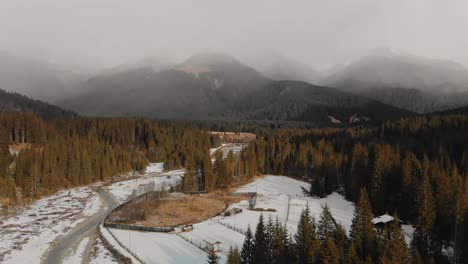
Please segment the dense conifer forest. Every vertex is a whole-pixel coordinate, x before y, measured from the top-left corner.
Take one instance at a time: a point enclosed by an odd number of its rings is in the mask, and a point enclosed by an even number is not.
[[[131,118],[100,119],[94,118],[61,118],[50,121],[46,121],[30,113],[8,113],[0,116],[0,168],[1,174],[0,181],[0,197],[9,198],[12,203],[18,199],[16,189],[24,197],[35,198],[52,192],[65,187],[81,185],[104,180],[109,177],[135,170],[143,170],[148,162],[164,162],[167,169],[179,168],[187,165],[189,158],[200,153],[207,153],[212,143],[209,134],[197,128],[164,122],[158,123],[150,120]],[[9,145],[23,145],[22,149],[17,156],[9,153]]]
[[[186,172],[181,187],[183,191],[193,191],[225,189],[235,183],[244,182],[254,175],[263,174],[286,175],[301,178],[312,183],[310,190],[303,190],[306,194],[322,197],[337,191],[356,204],[355,222],[349,238],[338,225],[329,233],[326,222],[330,222],[326,208],[318,224],[305,213],[298,230],[306,229],[301,238],[301,231],[293,237],[283,234],[292,246],[278,245],[280,252],[271,251],[271,254],[292,254],[301,263],[317,263],[327,259],[326,263],[348,263],[375,262],[392,263],[401,257],[401,263],[407,263],[408,254],[415,263],[446,262],[445,251],[453,250],[458,260],[467,259],[468,216],[467,195],[468,157],[468,116],[463,114],[431,115],[407,118],[373,127],[307,129],[303,127],[263,128],[256,139],[237,154],[230,152],[225,158],[220,150],[211,157],[209,148],[220,145],[220,139],[210,135],[198,126],[181,122],[159,121],[137,118],[61,118],[46,121],[30,113],[8,113],[0,116],[0,196],[13,204],[19,197],[36,198],[62,188],[101,181],[120,173],[144,169],[148,162],[162,161],[167,169],[186,167]],[[393,214],[403,221],[415,226],[416,230],[411,247],[407,249],[401,245],[401,233],[394,227],[377,236],[369,224],[370,218],[386,213]],[[9,153],[8,146],[20,144],[26,147],[16,156]],[[254,241],[272,239],[261,235],[250,238]],[[233,258],[246,259],[243,252],[234,253]],[[273,257],[281,263],[281,259],[288,259],[290,255]],[[267,263],[255,260],[240,263]],[[299,243],[312,243],[305,247]]]
[[[444,252],[453,249],[460,263],[467,259],[468,215],[467,183],[468,167],[468,116],[460,114],[450,115],[430,115],[408,118],[386,123],[378,127],[333,128],[325,129],[275,129],[264,133],[241,152],[237,160],[231,157],[215,162],[214,169],[217,173],[219,188],[239,175],[270,174],[302,177],[312,183],[310,190],[304,190],[307,194],[323,197],[334,191],[341,192],[347,199],[356,202],[359,208],[365,195],[366,218],[386,213],[397,214],[400,219],[415,226],[416,230],[411,250],[414,261],[418,263],[445,262]],[[361,253],[360,260],[365,262],[368,255],[375,263],[381,256],[376,248],[370,253]],[[364,235],[351,233],[351,237]],[[389,239],[398,239],[392,235]],[[355,243],[354,247],[363,247]],[[299,263],[317,263],[313,261]]]

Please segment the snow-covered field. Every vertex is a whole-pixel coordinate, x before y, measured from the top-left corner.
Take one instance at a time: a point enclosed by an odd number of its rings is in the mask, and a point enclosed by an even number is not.
[[[248,201],[243,201],[230,205],[230,209],[235,207],[243,209],[242,213],[228,217],[218,216],[212,219],[194,225],[194,230],[178,234],[204,248],[207,242],[220,242],[219,246],[221,261],[223,263],[231,246],[241,247],[244,239],[243,233],[249,225],[254,233],[259,216],[263,213],[265,219],[278,217],[282,222],[286,222],[291,232],[295,232],[301,210],[308,204],[316,218],[321,213],[321,206],[326,203],[331,207],[333,216],[349,230],[353,216],[354,205],[335,193],[323,199],[304,197],[301,187],[308,188],[310,184],[282,176],[266,176],[238,189],[237,192],[255,192],[259,194],[256,204],[256,208],[269,209],[274,209],[275,212],[248,211]],[[198,254],[189,262],[194,263],[206,263],[206,253],[193,245],[174,234],[149,233],[119,230],[114,229],[114,233],[122,243],[132,243],[132,247],[139,256],[149,263],[186,263],[175,260],[174,252],[187,252],[191,250],[193,254]],[[178,247],[172,248],[163,247],[165,240]],[[227,227],[227,226],[235,227],[236,231]],[[147,243],[157,244],[150,247]],[[182,259],[188,257],[183,253]]]
[[[167,263],[206,263],[206,253],[203,251],[174,234],[143,232],[123,230],[116,229],[112,229],[112,231],[119,240],[123,244],[138,255],[141,259],[147,263],[158,263],[162,264]]]
[[[141,232],[111,229],[117,238],[147,263],[206,263],[207,253],[194,245],[205,247],[207,241],[211,243],[220,242],[218,247],[221,264],[225,262],[229,248],[233,246],[241,247],[244,240],[243,234],[249,225],[254,233],[258,219],[262,213],[266,220],[271,216],[274,221],[277,216],[280,221],[286,222],[291,233],[295,233],[302,210],[308,205],[314,217],[318,219],[322,210],[322,206],[327,204],[330,208],[335,220],[342,225],[348,233],[351,226],[354,210],[354,205],[339,194],[335,192],[323,199],[303,196],[301,187],[309,188],[309,184],[285,176],[266,176],[238,189],[237,192],[255,192],[259,194],[255,208],[274,209],[274,212],[248,211],[248,201],[243,201],[230,205],[229,208],[240,207],[244,210],[239,214],[227,217],[220,216],[194,225],[194,230],[177,234],[167,234],[147,232]],[[403,226],[408,241],[413,232],[411,226]],[[184,236],[185,240],[178,236]],[[193,244],[186,241],[190,240]]]
[[[61,191],[53,195],[37,201],[25,208],[18,214],[14,216],[6,218],[0,218],[0,263],[36,263],[53,240],[59,236],[65,234],[79,223],[83,221],[85,216],[93,214],[102,204],[96,192],[92,191],[91,188],[85,187]]]
[[[66,234],[76,226],[90,216],[105,208],[103,203],[94,188],[104,186],[101,182],[87,187],[81,187],[60,191],[53,195],[41,199],[24,208],[17,215],[6,217],[0,217],[0,263],[37,263],[55,239]],[[150,188],[156,189],[177,184],[180,180],[185,170],[180,170],[162,173],[163,167],[162,163],[152,163],[147,167],[145,175],[131,180],[118,182],[106,187],[109,191],[119,202],[123,202],[135,195],[142,193]],[[82,242],[74,254],[70,255],[68,263],[74,263],[82,257],[83,249],[89,241]]]
[[[194,225],[193,231],[177,234],[169,234],[109,229],[124,246],[129,248],[147,263],[206,263],[207,253],[196,246],[205,247],[206,242],[219,242],[219,255],[224,263],[229,247],[234,246],[241,247],[244,239],[243,233],[249,225],[254,233],[259,216],[263,213],[265,219],[278,217],[282,222],[286,222],[290,232],[294,233],[302,210],[308,205],[313,215],[318,218],[323,205],[327,204],[336,220],[349,232],[355,206],[344,199],[340,194],[334,193],[322,199],[303,196],[301,187],[308,188],[310,184],[283,176],[266,176],[239,188],[236,192],[258,192],[256,208],[260,210],[273,209],[272,212],[248,210],[248,201],[244,200],[229,206],[244,209],[240,214],[227,217],[220,216]],[[52,242],[58,237],[65,234],[78,224],[105,206],[92,187],[102,186],[102,182],[92,186],[64,190],[35,202],[15,216],[0,218],[0,263],[37,263]],[[143,192],[174,186],[181,181],[184,170],[160,173],[163,167],[159,164],[152,164],[147,170],[146,175],[133,179],[114,183],[104,187],[121,203]],[[80,263],[87,245],[92,244],[85,238],[65,261],[72,263]],[[91,259],[91,263],[111,263],[115,261],[98,242],[96,253]],[[102,229],[106,239],[125,255],[130,256],[117,242],[106,229]],[[412,226],[402,226],[408,242],[413,232]]]

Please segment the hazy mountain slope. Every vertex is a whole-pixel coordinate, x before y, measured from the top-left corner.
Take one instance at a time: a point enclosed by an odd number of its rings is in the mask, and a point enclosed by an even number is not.
[[[64,110],[58,107],[36,100],[30,98],[16,93],[10,93],[0,89],[0,113],[17,112],[30,112],[42,117],[45,119],[54,119],[60,117],[65,117],[76,116],[76,114],[72,112]]]
[[[310,66],[304,64],[289,58],[273,53],[261,53],[256,55],[248,57],[246,60],[247,63],[252,66],[259,71],[264,75],[273,80],[291,80],[302,81],[315,84],[320,84],[324,75]]]
[[[49,102],[54,102],[59,99],[71,94],[81,86],[82,76],[71,71],[62,68],[64,67],[36,58],[15,55],[8,53],[0,52],[0,88],[7,91],[16,92],[42,100]]]
[[[172,69],[156,72],[151,68],[141,68],[109,75],[102,75],[91,78],[86,83],[85,93],[78,97],[74,97],[61,101],[61,105],[87,115],[94,115],[115,116],[120,115],[143,116],[159,118],[191,119],[204,118],[216,115],[221,111],[230,107],[235,100],[241,97],[247,92],[258,89],[270,81],[251,68],[243,65],[230,56],[215,54],[200,54],[192,57]]]
[[[449,109],[462,106],[468,104],[468,92],[429,92],[422,91],[417,89],[403,88],[379,87],[361,89],[357,94],[394,106],[420,113],[427,113],[439,110]]]
[[[378,122],[395,119],[412,114],[411,112],[370,100],[363,97],[344,92],[331,88],[312,85],[304,82],[292,81],[280,81],[273,82],[263,88],[248,95],[243,102],[239,102],[234,109],[234,113],[246,119],[267,120],[289,120],[306,121],[321,124],[332,124],[331,120],[338,121],[342,123],[363,122]]]
[[[441,115],[448,114],[468,114],[468,106],[463,106],[465,107],[461,107],[448,110],[435,112],[429,114],[443,114]]]
[[[408,55],[398,54],[386,51],[372,54],[350,64],[331,75],[324,81],[327,85],[368,97],[382,102],[413,111],[423,113],[446,109],[467,104],[468,98],[468,70],[461,65],[454,62],[447,61],[431,60]]]
[[[232,119],[308,121],[319,124],[362,122],[379,122],[398,118],[410,114],[409,112],[358,96],[331,88],[315,86],[304,82],[292,81],[271,81],[253,69],[242,64],[232,57],[220,54],[199,54],[192,57],[168,70],[156,72],[151,68],[145,67],[117,73],[95,76],[87,81],[84,95],[60,102],[63,106],[87,115],[108,116],[142,116],[167,119]]]

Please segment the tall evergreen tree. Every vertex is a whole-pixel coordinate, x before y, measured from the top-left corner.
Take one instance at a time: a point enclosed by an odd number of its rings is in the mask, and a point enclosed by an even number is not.
[[[339,249],[337,247],[335,242],[331,239],[327,239],[321,246],[319,254],[319,262],[325,264],[339,264],[341,258]]]
[[[267,264],[268,262],[268,242],[266,230],[264,220],[263,214],[261,214],[259,218],[258,223],[256,229],[254,240],[254,260],[256,264]]]
[[[432,230],[436,216],[435,209],[435,205],[428,173],[424,173],[423,180],[419,189],[417,203],[418,201],[418,209],[416,228],[413,240],[413,244],[414,248],[413,250],[414,254],[419,254],[426,261],[432,258],[432,245],[431,236]]]
[[[352,221],[351,229],[350,234],[351,239],[354,244],[356,251],[358,255],[363,262],[367,258],[372,258],[374,253],[375,245],[375,234],[374,227],[372,222],[373,216],[366,189],[361,189],[360,197],[357,204],[355,208],[354,217]]]
[[[254,252],[255,248],[253,236],[250,226],[248,226],[245,236],[245,239],[242,247],[241,254],[241,263],[244,264],[255,264],[254,259]]]
[[[9,157],[9,137],[5,127],[1,124],[0,125],[0,178],[6,176],[7,169],[9,165],[10,162]]]
[[[241,264],[241,256],[238,248],[236,247],[230,247],[227,258],[227,260],[226,264]]]
[[[302,264],[315,263],[317,260],[317,253],[321,243],[317,240],[316,231],[315,219],[311,216],[308,204],[305,209],[301,213],[300,219],[298,225],[296,234],[294,235],[295,241],[295,245],[298,259],[298,263]]]
[[[389,228],[384,232],[383,245],[383,250],[382,254],[380,258],[380,263],[387,264],[393,263],[398,264],[407,264],[411,263],[411,260],[407,244],[403,235],[400,228],[398,216],[395,213],[393,217],[394,219]]]
[[[322,210],[318,224],[317,232],[318,234],[318,238],[320,239],[321,243],[325,243],[326,241],[330,239],[334,239],[335,237],[336,230],[335,221],[327,204],[326,203],[323,207],[322,205]]]

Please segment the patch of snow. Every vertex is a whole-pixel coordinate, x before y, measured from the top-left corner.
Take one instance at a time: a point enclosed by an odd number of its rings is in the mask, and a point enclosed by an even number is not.
[[[415,228],[411,225],[403,225],[401,226],[404,236],[405,236],[405,240],[408,246],[410,246],[412,241],[415,230]]]
[[[84,220],[82,213],[90,201],[94,200],[97,194],[89,188],[83,187],[58,192],[55,194],[39,200],[33,203],[14,216],[0,218],[0,258],[0,262],[5,263],[36,263],[49,246],[57,237],[68,233],[71,229]],[[91,206],[89,210],[95,210],[95,207]]]
[[[198,224],[194,224],[194,228],[191,232],[180,233],[180,235],[190,240],[194,243],[201,246],[203,249],[206,245],[206,241],[211,243],[216,242],[221,242],[217,245],[217,249],[219,249],[218,256],[220,256],[220,263],[226,263],[228,251],[229,251],[230,247],[238,246],[243,244],[245,237],[243,234],[239,233],[228,228],[218,223],[214,220],[209,220]]]
[[[18,152],[20,151],[16,150],[9,148],[10,155],[17,155],[20,153]]]
[[[344,228],[348,235],[350,230],[354,213],[354,205],[352,202],[348,201],[341,195],[335,192],[324,198],[309,197],[291,198],[289,211],[288,226],[291,232],[295,233],[297,226],[299,222],[301,212],[308,205],[310,209],[312,216],[317,220],[318,220],[322,211],[322,206],[328,205],[333,216],[337,223],[341,224]]]
[[[134,179],[115,183],[110,186],[106,187],[117,200],[121,203],[125,202],[132,198],[149,191],[158,190],[165,186],[167,187],[174,186],[180,183],[185,172],[183,169],[179,170],[172,171],[154,176],[144,176]]]
[[[277,176],[269,175],[259,179],[258,179],[253,182],[243,186],[235,192],[257,192],[258,194],[271,195],[277,195],[286,194],[292,196],[304,196],[301,186],[302,188],[309,189],[311,184],[300,181],[284,176]]]
[[[111,229],[114,234],[122,244],[129,248],[135,253],[146,263],[156,263],[160,264],[179,263],[206,263],[207,257],[207,253],[174,234],[151,232],[143,232],[115,229]]]
[[[83,211],[83,215],[88,216],[90,216],[96,213],[101,209],[106,209],[104,208],[100,208],[104,205],[103,204],[100,197],[98,196],[93,196],[86,204],[86,206]]]
[[[131,254],[117,242],[110,232],[112,232],[115,236],[115,230],[111,230],[104,227],[103,228],[102,223],[99,227],[100,231],[103,236],[109,243],[112,247],[118,251],[123,255],[131,259],[133,264],[134,263],[139,263],[141,262],[134,258],[132,254]],[[124,244],[125,246],[125,243],[123,243],[121,238],[118,238],[120,242]]]
[[[164,163],[162,162],[158,163],[151,163],[147,166],[145,171],[147,174],[150,173],[159,173],[163,172],[164,168]]]
[[[222,143],[221,146],[215,148],[211,148],[210,151],[210,155],[212,155],[217,151],[222,148],[230,144]]]

